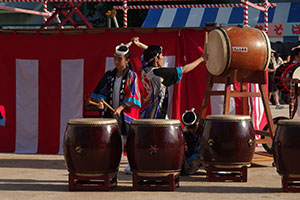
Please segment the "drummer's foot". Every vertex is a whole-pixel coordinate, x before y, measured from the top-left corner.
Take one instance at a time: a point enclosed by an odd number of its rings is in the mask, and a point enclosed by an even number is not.
[[[276,109],[283,109],[285,107],[282,105],[276,105]]]

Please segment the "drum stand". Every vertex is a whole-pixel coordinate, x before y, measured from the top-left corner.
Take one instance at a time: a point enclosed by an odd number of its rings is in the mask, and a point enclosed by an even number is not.
[[[283,175],[282,178],[282,182],[283,192],[300,192],[300,176],[298,175],[299,176],[287,175]]]
[[[243,182],[247,182],[247,166],[243,166],[238,168],[231,167],[233,168],[221,167],[217,167],[210,165],[206,167],[208,181],[232,181]]]
[[[72,173],[69,173],[69,190],[71,191],[84,190],[100,190],[109,191],[111,187],[112,188],[117,186],[117,172],[113,172],[115,173],[104,173],[103,175],[95,176],[82,176],[76,175]]]
[[[154,176],[144,176],[140,175],[137,173],[133,172],[132,176],[133,184],[133,190],[145,190],[149,191],[153,190],[160,191],[174,191],[175,189],[175,187],[179,187],[179,173],[175,174],[169,174],[165,176]]]
[[[275,127],[273,122],[270,108],[268,102],[268,96],[266,90],[267,79],[266,78],[266,73],[263,71],[258,71],[254,73],[250,76],[246,78],[238,78],[238,70],[234,69],[230,69],[226,76],[217,77],[212,75],[207,72],[207,80],[208,84],[206,88],[205,94],[200,112],[200,115],[202,119],[206,118],[210,96],[215,96],[224,95],[224,105],[223,114],[229,114],[230,102],[230,97],[240,97],[241,99],[242,115],[249,115],[248,110],[247,97],[262,97],[262,100],[268,124],[270,128],[266,131],[255,130],[256,134],[269,137],[269,138],[262,139],[256,140],[256,144],[272,144],[272,140],[275,132]],[[260,92],[247,92],[246,83],[255,83],[259,85]],[[213,91],[212,89],[214,83],[221,83],[225,84],[225,91]],[[240,91],[235,90],[231,92],[230,86],[238,81],[241,85]],[[273,156],[270,154],[262,154],[265,156]],[[218,171],[225,171],[223,169]],[[247,174],[244,175],[247,176]]]

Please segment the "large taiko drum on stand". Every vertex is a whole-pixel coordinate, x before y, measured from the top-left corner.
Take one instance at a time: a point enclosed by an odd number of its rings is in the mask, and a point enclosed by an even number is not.
[[[236,115],[208,115],[204,123],[204,129],[202,139],[202,145],[203,149],[202,153],[203,161],[208,165],[225,168],[230,167],[235,168],[233,167],[249,166],[253,157],[255,149],[255,133],[250,116]]]
[[[67,166],[69,172],[78,175],[97,175],[107,173],[117,172],[118,170],[122,152],[122,143],[120,134],[118,128],[117,120],[105,118],[83,118],[81,119],[73,119],[69,120],[65,133],[64,140],[64,155]]]
[[[277,125],[276,131],[275,132],[273,144],[273,148],[274,160],[277,171],[280,175],[285,175],[296,176],[300,177],[300,124],[300,120],[280,120]]]
[[[225,26],[227,27],[218,28],[213,30],[209,32],[208,37],[208,41],[206,45],[206,51],[210,58],[206,63],[207,69],[209,73],[215,76],[222,76],[226,74],[230,69],[238,69],[238,77],[241,78],[249,77],[252,74],[257,71],[264,71],[268,67],[271,53],[271,49],[270,42],[267,35],[262,31],[258,29],[245,26]]]
[[[160,176],[157,174],[166,174],[179,173],[181,169],[183,158],[184,160],[184,144],[185,142],[183,133],[181,128],[181,124],[179,120],[150,119],[141,119],[132,121],[130,131],[127,140],[127,155],[130,166],[132,172],[141,175],[151,174],[154,176]]]

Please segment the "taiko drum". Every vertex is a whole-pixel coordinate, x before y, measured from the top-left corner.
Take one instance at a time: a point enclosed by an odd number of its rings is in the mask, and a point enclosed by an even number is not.
[[[202,158],[205,163],[211,165],[218,165],[234,167],[235,166],[246,166],[250,164],[254,154],[255,148],[255,133],[250,116],[236,115],[208,115],[204,123],[204,127],[202,139]]]
[[[254,72],[259,71],[264,71],[268,67],[271,53],[271,49],[270,42],[267,35],[262,31],[258,29],[245,26],[227,26],[225,27],[218,28],[209,32],[208,36],[208,40],[205,48],[209,58],[206,63],[207,69],[209,73],[215,76],[221,76],[226,75],[229,69],[238,69],[238,78],[245,78],[251,76]]]
[[[300,69],[298,65],[294,64],[288,64],[290,65],[285,64],[280,66],[276,69],[275,76],[275,84],[279,91],[283,93],[288,94],[290,93],[290,82],[293,80],[291,79],[296,79],[300,80]],[[298,85],[299,87],[299,84]]]
[[[273,146],[273,150],[274,160],[277,171],[280,175],[300,175],[300,120],[280,120],[277,125],[274,137]]]
[[[132,172],[139,173],[149,173],[154,175],[158,173],[173,173],[180,172],[181,167],[184,156],[184,144],[185,142],[183,133],[181,128],[181,124],[179,120],[148,119],[133,120],[131,124],[130,132],[127,139],[127,153],[128,159]]]
[[[105,173],[117,172],[118,170],[122,152],[122,146],[121,137],[118,129],[117,120],[104,118],[84,118],[80,119],[72,119],[68,122],[64,138],[64,155],[67,166],[69,172],[80,175],[93,175]]]

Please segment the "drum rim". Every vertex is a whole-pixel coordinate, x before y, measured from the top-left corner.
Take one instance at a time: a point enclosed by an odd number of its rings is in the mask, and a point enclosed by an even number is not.
[[[88,171],[74,170],[70,170],[68,167],[67,171],[71,173],[78,176],[92,177],[101,176],[105,174],[114,175],[119,171],[119,168],[115,169],[103,170],[97,171],[99,170],[95,171]]]
[[[229,38],[225,30],[224,29],[219,27],[212,31],[213,33],[213,31],[218,32],[218,30],[221,34],[219,35],[223,35],[225,40],[227,53],[227,57],[225,67],[223,71],[224,72],[218,73],[220,74],[215,74],[211,73],[210,68],[207,67],[208,72],[213,75],[217,76],[221,76],[225,74],[228,70],[231,63],[231,44],[229,40]]]
[[[230,65],[231,65],[231,49],[232,49],[230,40],[229,39],[227,32],[222,28],[218,28],[225,36],[225,38],[227,46],[227,59],[225,69],[219,76],[222,76],[227,73],[228,70]]]
[[[136,119],[138,120],[134,120],[130,123],[133,125],[181,125],[180,121],[176,119]]]
[[[112,118],[73,118],[75,119],[70,119],[68,123],[68,124],[73,125],[111,125],[118,124],[116,119]]]
[[[203,159],[202,160],[206,166],[212,166],[222,168],[240,168],[246,166],[246,167],[250,167],[251,165],[251,161],[249,162],[229,162],[227,163],[223,162],[219,162],[207,161]]]
[[[293,71],[292,75],[292,79],[295,79],[297,77],[294,77],[295,72],[298,70],[300,73],[300,66],[295,65],[297,66]]]
[[[271,57],[271,46],[269,38],[265,32],[261,30],[257,29],[258,30],[259,30],[261,34],[262,34],[265,40],[267,45],[266,44],[267,50],[266,60],[265,64],[264,69],[265,71],[269,65]]]
[[[295,120],[287,119],[283,119],[278,121],[278,125],[285,125],[285,124],[289,125],[300,126],[300,120]]]
[[[300,79],[299,75],[298,77],[295,77],[295,72],[298,71],[298,76],[300,73],[299,74],[300,70],[300,66],[299,65],[295,65],[298,66],[293,70],[291,78],[292,77],[291,81],[292,80],[296,79],[299,80],[300,80]],[[295,85],[297,85],[299,88],[300,84],[300,83],[297,84],[296,82]]]
[[[276,170],[279,175],[282,176],[286,176],[290,178],[299,178],[300,176],[300,172],[289,172],[277,169],[278,170]]]
[[[236,121],[247,120],[251,120],[251,117],[248,115],[208,115],[207,117],[206,115],[206,120],[213,120],[217,119],[215,120],[231,121],[235,121],[238,120]]]

